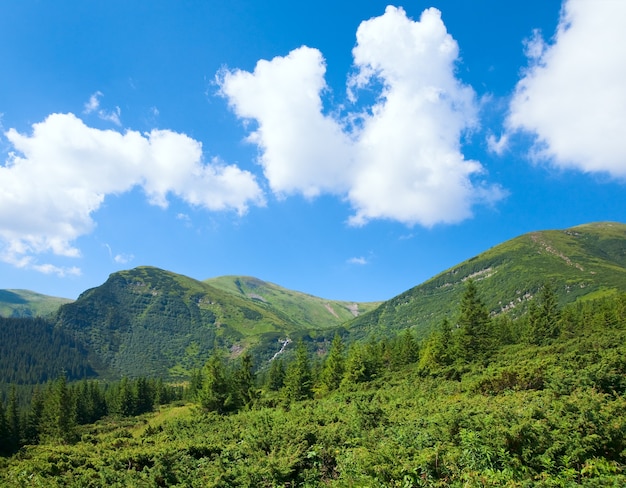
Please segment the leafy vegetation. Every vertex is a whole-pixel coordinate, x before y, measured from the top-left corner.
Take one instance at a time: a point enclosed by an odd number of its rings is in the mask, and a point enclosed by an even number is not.
[[[229,364],[218,354],[212,357],[186,392],[187,403],[168,404],[152,414],[143,410],[123,410],[124,398],[133,398],[129,405],[139,405],[140,380],[125,380],[107,391],[119,407],[93,424],[70,426],[71,438],[57,421],[43,423],[52,426],[37,445],[25,446],[16,454],[0,462],[1,486],[43,485],[48,486],[430,486],[540,486],[623,486],[626,482],[626,295],[616,295],[553,308],[550,285],[543,287],[535,315],[504,319],[485,316],[480,284],[468,282],[452,320],[442,322],[421,344],[407,331],[391,339],[352,344],[346,351],[338,335],[325,358],[316,361],[307,351],[305,341],[298,342],[294,359],[287,364],[284,385],[277,388],[270,376],[256,376],[248,356]],[[58,379],[47,391],[54,400],[52,411],[62,412],[61,392],[66,388],[77,412],[79,391],[89,391],[90,381],[71,388]],[[1,432],[11,437],[15,408],[9,400],[0,413]],[[554,319],[554,328],[537,327],[536,320],[547,323]],[[339,384],[331,378],[343,369]],[[540,341],[534,335],[539,331],[546,331]],[[544,321],[545,312],[553,316]]]
[[[553,288],[558,304],[563,305],[581,299],[588,299],[626,291],[626,224],[605,222],[583,225],[564,230],[535,232],[521,236],[501,244],[450,269],[384,303],[378,308],[355,319],[350,326],[351,333],[359,338],[372,334],[384,334],[410,328],[423,338],[446,317],[453,317],[455,305],[461,299],[467,279],[471,279],[480,284],[481,294],[490,314],[522,315],[545,282],[549,282]]]
[[[0,384],[0,476],[0,486],[390,486],[515,487],[626,486],[626,244],[626,225],[600,223],[559,231],[535,233],[502,244],[348,322],[308,322],[319,311],[340,306],[312,298],[298,308],[298,295],[252,278],[219,278],[219,286],[148,267],[113,274],[103,286],[85,292],[76,302],[61,307],[53,323],[42,319],[4,319],[0,321],[3,373],[13,384]],[[66,373],[37,387],[17,383],[45,382],[41,356],[54,361],[49,352],[27,349],[35,341],[51,345],[50,352],[63,351],[54,367]],[[88,365],[101,379],[74,381]],[[122,378],[104,382],[108,367]]]

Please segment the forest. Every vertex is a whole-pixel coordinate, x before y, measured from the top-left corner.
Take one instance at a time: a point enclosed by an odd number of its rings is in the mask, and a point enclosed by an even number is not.
[[[338,333],[323,352],[303,339],[293,343],[294,353],[286,359],[280,357],[260,369],[248,353],[232,359],[229,351],[217,352],[183,384],[167,384],[157,378],[126,378],[113,382],[91,380],[69,381],[64,374],[33,390],[29,401],[20,401],[16,386],[6,386],[0,408],[0,486],[17,486],[399,486],[507,487],[626,486],[626,355],[626,295],[610,294],[561,307],[550,283],[545,284],[525,315],[515,319],[505,314],[491,315],[482,298],[478,284],[468,280],[457,310],[422,340],[408,329],[393,337],[370,336],[367,340],[349,343]]]

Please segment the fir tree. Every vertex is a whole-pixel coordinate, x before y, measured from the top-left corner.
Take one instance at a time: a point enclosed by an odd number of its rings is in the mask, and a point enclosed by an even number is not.
[[[0,399],[0,455],[9,455],[9,432],[5,412],[5,408],[1,398]]]
[[[282,358],[276,358],[271,361],[270,369],[267,378],[267,388],[272,391],[277,391],[281,389],[284,385],[285,375],[285,370],[284,363]]]
[[[558,306],[558,300],[551,283],[545,283],[541,289],[537,305],[532,301],[529,310],[529,324],[530,342],[539,345],[548,343],[557,338],[560,332],[559,322],[560,318],[560,312]]]
[[[244,406],[249,407],[254,403],[257,397],[256,386],[256,378],[251,355],[246,352],[242,357],[238,368],[233,376],[237,407]]]
[[[295,359],[288,365],[285,378],[285,386],[284,388],[287,399],[291,401],[299,401],[312,397],[312,373],[307,350],[304,343],[301,339],[297,345]]]
[[[337,389],[340,385],[345,371],[344,344],[339,334],[335,334],[328,354],[324,363],[321,375],[321,381],[323,389],[327,391],[331,391]]]
[[[20,414],[18,404],[16,389],[14,383],[11,387],[8,404],[6,415],[6,421],[8,429],[8,443],[10,451],[15,451],[20,447],[21,435]]]
[[[491,347],[490,321],[489,314],[485,304],[479,296],[476,286],[471,278],[467,283],[466,289],[462,298],[460,306],[460,314],[458,322],[459,327],[459,331],[457,335],[457,347],[458,357],[465,362],[469,362],[482,358],[490,351]]]
[[[227,380],[226,369],[219,351],[214,351],[214,353],[208,361],[203,372],[203,384],[198,396],[202,407],[207,410],[223,413],[227,410],[227,400],[230,393]]]

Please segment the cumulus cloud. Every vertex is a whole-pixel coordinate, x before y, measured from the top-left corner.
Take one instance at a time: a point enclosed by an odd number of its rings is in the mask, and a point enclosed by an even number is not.
[[[498,200],[503,194],[501,188],[474,182],[485,171],[479,162],[465,159],[461,151],[461,139],[464,133],[476,126],[478,108],[474,91],[455,76],[455,66],[458,59],[458,45],[447,32],[439,11],[433,8],[424,11],[419,21],[410,20],[402,8],[387,7],[384,15],[363,22],[357,30],[357,43],[353,51],[355,73],[348,80],[348,98],[354,102],[352,111],[344,111],[341,116],[324,110],[322,95],[328,90],[324,78],[326,67],[322,54],[316,49],[301,47],[282,57],[259,61],[252,73],[240,70],[224,71],[217,77],[222,93],[238,117],[255,123],[247,139],[260,148],[259,162],[272,190],[277,193],[300,193],[310,198],[325,192],[339,195],[350,203],[354,210],[349,222],[359,226],[373,219],[387,219],[428,226],[441,222],[457,222],[471,216],[473,204]],[[357,103],[361,89],[378,90],[378,96],[373,106],[363,107]]]
[[[234,166],[224,164],[215,159],[209,162],[203,161],[201,143],[185,135],[166,130],[154,130],[144,134],[134,131],[121,132],[91,128],[73,114],[52,114],[42,122],[34,124],[32,134],[23,134],[11,129],[4,133],[13,149],[4,165],[0,165],[0,259],[20,267],[38,268],[35,255],[50,253],[61,256],[77,257],[81,254],[72,242],[80,236],[90,232],[95,226],[92,215],[101,205],[107,195],[123,193],[141,186],[152,204],[167,208],[169,195],[174,195],[189,204],[211,210],[233,209],[243,214],[250,204],[263,204],[263,194],[253,175]],[[48,268],[58,274],[76,274],[72,269],[56,270]]]
[[[626,2],[604,0],[593,2],[585,0],[569,0],[564,3],[556,33],[551,43],[546,43],[536,31],[526,43],[526,53],[530,63],[516,87],[510,106],[510,113],[506,123],[508,132],[523,131],[537,136],[531,153],[536,159],[546,161],[558,167],[575,169],[587,172],[604,172],[618,178],[626,178],[626,46],[626,31],[623,27],[623,20],[626,16]]]

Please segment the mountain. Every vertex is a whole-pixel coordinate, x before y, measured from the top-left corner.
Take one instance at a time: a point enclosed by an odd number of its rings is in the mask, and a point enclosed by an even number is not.
[[[360,315],[375,308],[380,302],[362,303],[328,300],[311,295],[287,289],[272,283],[269,283],[253,277],[239,276],[225,276],[205,280],[204,282],[215,287],[256,302],[261,303],[289,317],[290,321],[304,328],[323,329],[342,325]]]
[[[32,317],[49,315],[55,312],[61,305],[72,302],[72,300],[64,298],[49,296],[26,290],[16,290],[10,289],[8,290],[0,290],[0,317]]]
[[[103,285],[86,291],[75,302],[60,307],[56,320],[57,326],[69,331],[92,351],[110,371],[121,375],[134,376],[146,375],[174,378],[188,376],[191,370],[202,365],[216,346],[228,348],[233,358],[245,350],[252,352],[258,361],[268,359],[281,348],[280,340],[305,335],[324,336],[323,330],[336,327],[369,306],[328,301],[288,290],[253,278],[228,278],[208,280],[204,282],[153,267],[140,267],[131,270],[113,273]]]
[[[548,281],[552,284],[561,305],[581,299],[589,299],[626,290],[626,225],[613,222],[602,222],[582,225],[563,230],[549,230],[528,233],[498,245],[474,257],[383,303],[380,307],[355,319],[349,329],[357,336],[389,334],[402,329],[413,329],[422,337],[445,317],[454,320],[458,305],[468,279],[474,280],[483,299],[493,315],[507,313],[516,316],[522,314],[539,289]]]
[[[550,281],[561,305],[578,300],[587,300],[626,291],[626,224],[605,222],[583,225],[568,229],[532,232],[496,246],[381,304],[331,301],[291,290],[252,277],[227,276],[201,281],[153,267],[141,267],[112,274],[103,285],[86,291],[75,302],[63,304],[50,319],[54,330],[76,342],[69,350],[78,352],[74,364],[86,364],[101,376],[159,376],[170,379],[187,378],[192,370],[204,364],[215,348],[226,349],[231,359],[249,350],[258,366],[265,364],[283,345],[285,340],[303,338],[319,350],[325,350],[336,331],[340,331],[348,343],[374,335],[389,337],[409,328],[422,338],[446,317],[455,322],[461,297],[470,278],[476,282],[479,293],[493,315],[521,316],[543,284]],[[15,291],[5,291],[4,300],[16,306],[29,302]]]

